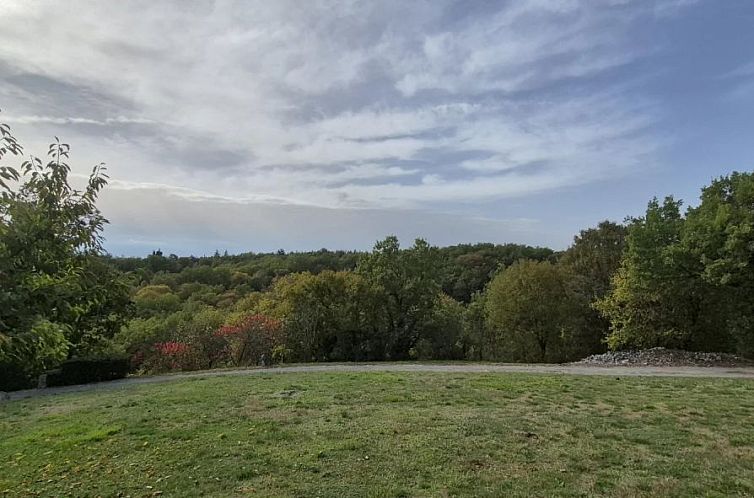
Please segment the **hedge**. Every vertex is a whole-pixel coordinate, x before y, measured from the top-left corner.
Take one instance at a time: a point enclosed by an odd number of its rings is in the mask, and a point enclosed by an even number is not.
[[[25,374],[16,364],[0,362],[0,391],[12,391],[36,387],[36,383]]]
[[[47,374],[47,387],[90,383],[113,380],[123,378],[128,374],[130,367],[130,362],[128,358],[122,357],[113,357],[109,358],[83,359],[71,359],[62,363],[59,368]]]

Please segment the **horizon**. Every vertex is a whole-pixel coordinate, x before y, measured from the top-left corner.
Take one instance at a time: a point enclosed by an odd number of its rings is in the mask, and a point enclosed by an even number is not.
[[[342,249],[321,247],[317,249],[293,250],[289,251],[284,248],[280,248],[270,251],[245,251],[234,253],[218,249],[213,250],[211,254],[187,254],[167,253],[159,247],[144,255],[119,255],[108,253],[105,255],[117,259],[122,259],[135,258],[142,259],[160,252],[163,257],[177,256],[179,258],[195,258],[199,259],[203,258],[224,257],[263,256],[284,256],[302,254],[314,254],[325,251],[331,253],[357,253],[364,254],[372,251],[373,245],[366,249]],[[536,249],[547,249],[552,250],[554,254],[563,251],[544,246],[531,246],[514,242],[496,243],[481,241],[477,242],[452,244],[453,245],[437,245],[427,241],[429,245],[438,249],[443,249],[461,246],[470,246],[472,247],[482,245],[504,246],[508,245],[530,247]],[[414,240],[408,241],[399,241],[402,249],[406,249],[413,245]],[[388,234],[383,239],[392,235]],[[280,254],[281,249],[284,253]]]
[[[754,122],[754,4],[741,0],[727,2],[724,10],[711,1],[607,2],[598,6],[571,1],[533,2],[417,2],[263,3],[224,2],[116,4],[76,1],[76,15],[48,23],[53,3],[6,2],[0,14],[0,120],[9,123],[28,153],[41,154],[54,135],[71,144],[72,174],[81,179],[95,163],[106,162],[112,181],[100,197],[100,208],[111,223],[105,231],[105,249],[117,257],[146,256],[159,247],[166,254],[258,253],[330,250],[365,251],[387,234],[395,234],[406,246],[419,237],[438,247],[472,243],[521,244],[564,250],[582,229],[643,214],[649,199],[669,195],[695,206],[702,186],[720,176],[754,169],[750,132]]]

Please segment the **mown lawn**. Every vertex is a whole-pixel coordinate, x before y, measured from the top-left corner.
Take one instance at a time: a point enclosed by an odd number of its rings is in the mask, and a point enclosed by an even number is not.
[[[754,496],[754,381],[584,377],[505,374],[375,373],[310,373],[222,377],[137,386],[124,389],[46,397],[0,404],[0,492],[10,496],[443,496]]]

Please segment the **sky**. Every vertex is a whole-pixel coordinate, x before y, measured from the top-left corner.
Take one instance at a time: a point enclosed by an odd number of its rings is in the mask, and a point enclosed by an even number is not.
[[[275,250],[366,249],[390,233],[407,245],[418,236],[435,245],[482,242],[515,242],[565,249],[580,229],[641,214],[652,196],[675,195],[693,206],[703,185],[719,175],[754,169],[754,1],[720,0],[314,1],[70,1],[0,0],[0,122],[9,123],[28,153],[42,155],[55,135],[71,145],[72,175],[81,183],[95,163],[106,162],[111,181],[98,202],[108,220],[105,248],[114,255],[146,255],[156,249],[182,255]]]

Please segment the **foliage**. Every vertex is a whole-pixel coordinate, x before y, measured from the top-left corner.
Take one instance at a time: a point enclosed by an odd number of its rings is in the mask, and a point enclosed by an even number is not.
[[[439,359],[463,359],[463,347],[462,343],[464,328],[464,321],[465,309],[461,303],[446,295],[440,295],[426,322],[422,325],[417,343],[413,349],[409,351],[409,356],[422,360]]]
[[[70,335],[69,326],[54,323],[44,319],[40,319],[30,325],[28,329],[19,331],[7,341],[1,352],[0,361],[11,364],[26,377],[30,378],[37,374],[55,366],[67,358],[70,344],[65,336]]]
[[[700,263],[700,278],[707,284],[712,285],[717,296],[716,304],[725,310],[726,322],[717,324],[726,326],[732,349],[742,354],[754,357],[754,173],[734,173],[729,176],[720,178],[703,189],[699,206],[688,210],[680,249],[687,254],[689,259]]]
[[[486,300],[487,296],[487,292],[477,292],[473,296],[465,311],[463,323],[463,335],[462,339],[463,357],[469,360],[491,360],[500,356],[494,336],[487,322]]]
[[[614,279],[612,292],[598,302],[597,306],[611,322],[611,331],[608,341],[611,348],[646,348],[658,346],[693,350],[707,349],[728,351],[730,347],[728,339],[717,334],[725,320],[721,307],[723,297],[700,278],[701,263],[680,245],[684,230],[684,219],[680,211],[680,203],[669,196],[661,203],[655,199],[648,204],[645,216],[631,220],[628,230],[626,252],[621,266]]]
[[[265,365],[271,363],[275,349],[285,346],[284,330],[280,321],[260,314],[256,314],[245,317],[236,324],[223,326],[215,332],[215,336],[222,337],[227,343],[227,350],[230,362],[234,366],[251,366],[259,364]],[[281,349],[277,349],[277,356],[282,354]]]
[[[379,319],[378,296],[362,276],[351,272],[324,271],[316,275],[309,273],[292,274],[278,280],[259,306],[262,311],[270,313],[283,321],[288,340],[288,347],[293,358],[305,361],[322,361],[384,359],[385,352],[383,320]]]
[[[595,228],[583,230],[575,237],[573,243],[562,255],[558,262],[572,275],[572,289],[580,294],[583,299],[592,304],[583,310],[584,316],[582,327],[573,340],[570,346],[576,356],[582,357],[605,351],[611,323],[593,306],[609,292],[612,278],[620,267],[625,249],[627,229],[625,226],[608,221],[603,221]]]
[[[138,311],[141,316],[149,316],[155,314],[161,314],[178,311],[181,307],[180,297],[171,291],[170,286],[164,285],[148,285],[141,288],[134,294],[133,301]]]
[[[511,244],[502,245],[484,244],[431,248],[422,241],[419,248],[401,249],[394,238],[380,243],[379,254],[321,250],[305,253],[215,255],[207,257],[165,256],[159,249],[146,258],[113,258],[112,264],[128,273],[134,287],[133,296],[137,317],[118,334],[117,343],[133,354],[136,366],[149,356],[152,343],[171,339],[184,322],[193,320],[188,312],[210,307],[223,313],[226,324],[260,312],[282,321],[287,343],[279,348],[280,354],[291,360],[313,361],[375,360],[408,358],[414,356],[451,359],[466,354],[465,331],[456,337],[457,320],[450,320],[446,338],[437,328],[448,309],[465,314],[465,308],[443,298],[440,288],[457,301],[469,300],[467,293],[481,291],[497,269],[508,265],[524,255],[538,260],[552,258],[552,250]],[[406,278],[397,285],[388,281],[392,271]],[[439,349],[430,353],[428,344],[435,344]]]
[[[97,196],[108,180],[103,165],[95,165],[83,190],[74,189],[69,182],[70,166],[66,163],[70,150],[69,146],[57,140],[49,147],[47,164],[33,156],[22,162],[20,168],[0,165],[0,361],[15,363],[31,376],[71,355],[82,355],[98,348],[101,342],[113,336],[125,319],[128,309],[128,288],[117,272],[101,260],[102,230],[107,221],[96,207]],[[21,154],[22,149],[5,124],[0,124],[0,159]]]
[[[495,245],[486,243],[472,245],[464,244],[439,249],[438,252],[443,262],[443,268],[441,274],[441,285],[444,292],[460,302],[469,303],[475,293],[481,292],[500,268],[506,267],[521,259],[528,259],[540,261],[548,260],[553,257],[553,251],[547,248],[533,247],[516,244]]]
[[[154,343],[151,347],[149,356],[141,363],[145,368],[152,372],[157,372],[171,370],[190,370],[195,365],[191,353],[191,346],[183,342],[171,341]]]
[[[486,306],[488,325],[495,335],[499,353],[497,360],[532,362],[559,362],[573,358],[572,346],[582,327],[586,303],[570,286],[571,277],[562,266],[551,263],[521,260],[503,271],[490,283],[487,293]]]
[[[620,266],[624,251],[627,228],[623,225],[611,222],[606,220],[599,223],[597,227],[579,231],[579,235],[575,236],[573,243],[562,255],[559,262],[567,267],[576,275],[582,277],[584,291],[591,299],[598,299],[602,297],[609,291],[612,277]]]
[[[391,236],[376,243],[372,252],[364,256],[360,261],[356,271],[365,278],[378,295],[379,311],[387,320],[385,333],[386,359],[402,359],[407,357],[409,350],[415,346],[425,322],[429,320],[440,295],[440,285],[437,270],[439,259],[437,250],[422,239],[417,239],[412,247],[406,250],[401,250],[397,237]]]

